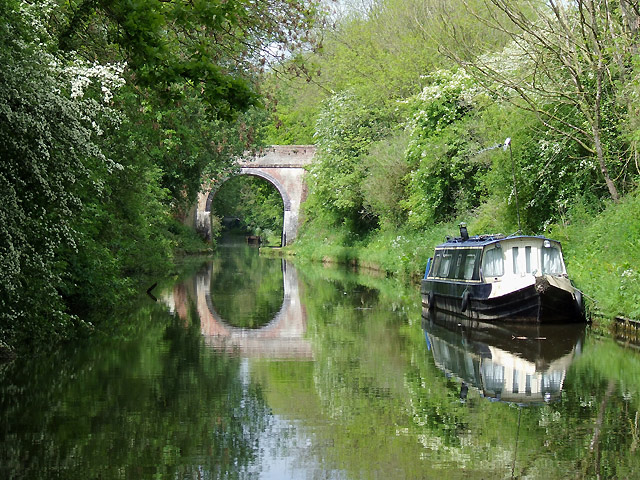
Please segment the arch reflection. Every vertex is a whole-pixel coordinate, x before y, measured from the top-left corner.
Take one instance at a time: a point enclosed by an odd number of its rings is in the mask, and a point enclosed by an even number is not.
[[[251,329],[233,326],[230,322],[219,315],[215,308],[215,297],[212,293],[210,280],[213,272],[213,263],[211,262],[195,276],[195,284],[196,304],[201,326],[201,332],[205,339],[206,344],[215,349],[250,357],[287,358],[313,358],[311,346],[305,338],[307,323],[306,311],[300,299],[297,270],[290,261],[281,259],[284,292],[282,306],[269,322],[260,328]]]
[[[269,259],[259,255],[258,249],[246,247],[244,237],[231,237],[236,243],[229,243],[222,246],[219,254],[214,257],[202,274],[209,276],[210,309],[229,326],[250,329],[259,329],[269,324],[282,308],[284,299],[286,265],[279,259]]]
[[[575,356],[581,352],[586,327],[582,325],[535,325],[487,323],[454,317],[439,312],[431,313],[423,317],[422,324],[428,349],[432,352],[436,366],[462,383],[461,397],[465,395],[467,386],[475,388],[486,398],[521,404],[530,404],[553,401],[560,397],[567,371]]]

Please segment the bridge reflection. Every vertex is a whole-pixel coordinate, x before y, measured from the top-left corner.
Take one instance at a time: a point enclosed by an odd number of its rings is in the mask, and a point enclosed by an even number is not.
[[[273,318],[261,328],[254,329],[234,327],[230,319],[224,319],[215,308],[216,302],[211,289],[211,280],[215,265],[211,261],[188,282],[174,287],[172,292],[164,296],[163,299],[170,307],[179,317],[188,322],[189,302],[193,302],[199,318],[201,332],[207,345],[216,350],[244,357],[280,359],[313,359],[312,345],[305,339],[307,327],[307,314],[304,306],[300,299],[300,286],[296,269],[289,260],[281,259],[284,292],[282,306]]]

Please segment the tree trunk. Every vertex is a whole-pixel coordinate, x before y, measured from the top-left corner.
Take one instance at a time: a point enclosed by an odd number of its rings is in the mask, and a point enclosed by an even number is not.
[[[602,95],[603,90],[602,83],[605,68],[602,50],[599,47],[599,45],[596,41],[598,60],[596,78],[596,94],[593,105],[595,116],[590,123],[592,129],[594,141],[594,145],[600,168],[611,197],[616,204],[619,200],[619,195],[616,187],[609,174],[604,155],[601,138],[601,131],[602,119],[601,115]],[[595,24],[595,12],[593,12],[593,24]]]
[[[592,126],[592,130],[594,138],[594,144],[599,165],[604,178],[611,197],[616,203],[619,201],[619,194],[615,185],[609,174],[606,164],[603,151],[600,134],[600,130],[595,122]]]

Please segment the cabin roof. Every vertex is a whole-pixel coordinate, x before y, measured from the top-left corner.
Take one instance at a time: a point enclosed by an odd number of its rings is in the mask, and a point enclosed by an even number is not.
[[[549,240],[556,243],[560,243],[541,235],[536,236],[520,235],[514,235],[506,236],[502,234],[490,234],[486,235],[478,235],[464,239],[461,237],[446,237],[445,242],[436,246],[436,249],[443,248],[481,247],[502,241],[517,239],[534,239]]]

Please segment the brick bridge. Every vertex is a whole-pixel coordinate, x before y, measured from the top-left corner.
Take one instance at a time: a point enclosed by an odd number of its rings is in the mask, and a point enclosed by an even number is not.
[[[271,146],[258,155],[243,158],[238,161],[239,170],[238,175],[250,175],[263,178],[271,183],[278,191],[283,199],[284,209],[284,219],[282,239],[282,246],[291,244],[296,237],[299,224],[300,205],[306,198],[306,188],[303,178],[305,167],[311,163],[315,153],[315,145],[298,145],[296,146]],[[194,221],[196,230],[207,239],[211,239],[211,225],[210,221],[211,205],[219,185],[199,194],[198,202]]]

